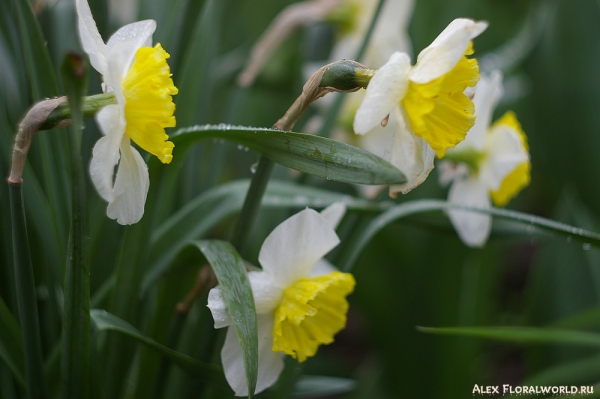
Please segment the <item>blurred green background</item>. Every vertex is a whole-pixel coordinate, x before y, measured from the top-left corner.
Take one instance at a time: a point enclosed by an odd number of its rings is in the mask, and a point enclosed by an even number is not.
[[[563,345],[524,345],[424,334],[414,326],[546,326],[583,313],[573,328],[598,331],[600,324],[600,250],[574,241],[540,235],[531,229],[496,219],[492,236],[484,249],[468,249],[463,245],[442,213],[405,218],[379,232],[353,268],[358,284],[351,300],[348,325],[331,346],[324,347],[301,368],[304,374],[342,377],[356,380],[355,389],[329,398],[470,398],[474,384],[593,385],[600,380],[600,355],[596,349]],[[600,3],[592,0],[417,0],[408,29],[415,55],[457,16],[489,21],[489,29],[474,41],[482,69],[504,64],[506,95],[494,117],[514,109],[529,139],[532,167],[531,184],[508,207],[600,232],[600,161],[596,153],[600,147],[600,76]],[[252,88],[238,88],[234,79],[247,60],[251,47],[272,20],[291,0],[163,0],[108,4],[100,0],[88,1],[104,39],[126,22],[153,17],[159,25],[154,37],[171,55],[169,62],[179,94],[176,98],[178,127],[208,123],[226,123],[270,128],[300,93],[304,80],[301,69],[318,48],[332,44],[335,27],[322,23],[295,31],[275,52]],[[20,118],[35,101],[62,93],[54,71],[38,58],[47,50],[55,70],[68,50],[81,52],[76,35],[74,2],[65,0],[31,2],[46,43],[36,42],[23,26],[23,0],[0,1],[0,173],[8,176],[12,141]],[[139,288],[141,277],[153,265],[151,241],[127,248],[126,229],[105,217],[105,204],[88,184],[91,231],[91,266],[92,306],[110,310],[159,342],[166,343],[174,305],[193,284],[194,270],[164,276],[143,292]],[[25,202],[37,284],[44,350],[52,377],[52,354],[60,334],[62,285],[68,235],[70,194],[65,130],[39,132],[29,155],[31,167],[25,178]],[[258,155],[219,140],[197,144],[179,168],[167,166],[155,191],[168,198],[146,209],[147,228],[156,229],[170,216],[209,189],[236,179],[249,178]],[[121,377],[111,377],[109,355],[97,354],[99,382],[117,386],[120,397],[154,397],[159,358],[128,340],[130,348],[120,355],[126,371]],[[220,337],[213,329],[205,298],[200,298],[183,325],[176,349],[199,359],[216,360],[212,345]],[[0,296],[15,314],[10,221],[6,185],[0,185]],[[228,397],[228,387],[217,389],[170,365],[159,397],[171,398]],[[127,311],[119,311],[110,283],[111,275],[130,253],[140,274],[130,296]],[[270,230],[296,210],[277,206],[261,212],[249,260],[255,264],[259,247]],[[330,258],[335,263],[373,214],[350,211],[340,229],[342,245]],[[399,202],[424,198],[446,198],[446,189],[439,187],[435,171],[421,187],[394,201]],[[0,398],[22,397],[22,392],[5,365],[0,363]],[[303,184],[358,196],[353,186],[307,176]],[[83,142],[84,166],[99,135],[94,122],[86,119]],[[232,225],[232,212],[199,236],[227,238]],[[89,94],[100,93],[100,79],[96,71],[90,71]],[[274,179],[299,180],[293,172],[277,165]],[[111,342],[104,332],[92,342],[100,349]],[[284,388],[265,392],[259,397],[285,397]],[[301,132],[315,108],[293,130]],[[293,379],[297,368],[292,364],[284,375]]]

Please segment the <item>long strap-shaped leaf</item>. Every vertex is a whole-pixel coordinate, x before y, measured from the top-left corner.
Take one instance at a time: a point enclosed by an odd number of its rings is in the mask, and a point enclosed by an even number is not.
[[[26,378],[28,394],[28,398],[35,399],[48,398],[46,385],[43,376],[43,359],[39,321],[39,315],[37,303],[36,287],[27,232],[22,194],[22,184],[9,183],[10,203],[13,237],[13,251],[17,300],[20,325],[23,338],[26,369]]]
[[[495,208],[486,209],[469,207],[440,200],[418,200],[401,204],[383,213],[374,219],[361,234],[359,238],[349,254],[342,263],[342,270],[347,271],[351,269],[363,250],[370,241],[378,232],[391,223],[399,219],[412,215],[426,212],[437,211],[443,211],[451,209],[469,210],[474,212],[487,214],[502,218],[507,219],[538,228],[549,232],[571,237],[588,245],[600,246],[600,234],[592,232],[562,223],[525,213],[514,211]]]
[[[249,395],[252,399],[256,385],[258,373],[258,338],[256,312],[252,291],[243,260],[234,247],[228,242],[216,240],[195,241],[194,246],[198,248],[211,266],[217,278],[226,306],[232,318],[234,327],[241,347]]]
[[[340,182],[363,184],[403,184],[406,180],[404,174],[389,163],[371,153],[344,143],[318,136],[291,132],[285,132],[274,129],[253,128],[223,125],[205,125],[179,129],[170,137],[175,145],[175,156],[181,156],[181,149],[201,140],[216,138],[234,142],[247,147],[265,156],[276,163],[313,175]]]
[[[600,347],[600,334],[590,332],[560,329],[546,328],[524,327],[450,327],[444,328],[416,327],[420,332],[448,335],[466,336],[524,343],[538,343],[589,346]]]
[[[150,338],[144,335],[138,330],[125,321],[103,310],[97,309],[92,309],[90,313],[91,320],[95,328],[100,331],[116,331],[130,337],[147,346],[156,350],[171,360],[185,370],[208,377],[212,379],[218,376],[220,371],[220,367],[202,362],[164,346]]]
[[[0,297],[0,358],[10,370],[15,378],[21,385],[25,386],[25,363],[23,341],[20,328],[16,320],[2,299]]]

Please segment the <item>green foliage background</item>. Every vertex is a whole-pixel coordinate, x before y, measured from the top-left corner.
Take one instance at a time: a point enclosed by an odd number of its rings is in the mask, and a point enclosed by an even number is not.
[[[287,397],[299,373],[355,379],[355,389],[330,397],[349,398],[461,398],[470,396],[474,384],[594,385],[600,378],[600,354],[596,348],[556,344],[524,344],[425,334],[414,326],[559,326],[595,332],[600,328],[600,251],[578,241],[540,235],[530,227],[496,219],[492,236],[485,249],[467,249],[460,241],[442,212],[406,218],[383,229],[372,241],[354,267],[357,282],[346,329],[301,368],[290,362],[279,385],[258,397]],[[533,181],[508,207],[599,232],[600,164],[597,155],[600,144],[600,76],[600,4],[591,0],[417,0],[409,31],[415,52],[428,45],[454,17],[489,20],[490,28],[474,42],[478,58],[497,51],[533,20],[540,26],[531,50],[505,73],[505,82],[519,89],[498,108],[496,118],[509,108],[516,112],[530,141]],[[245,194],[245,185],[221,195],[210,189],[237,179],[248,179],[258,155],[232,144],[215,140],[198,143],[182,160],[161,168],[151,164],[151,192],[143,221],[133,227],[121,227],[104,215],[106,207],[87,180],[90,232],[92,308],[107,309],[153,340],[200,361],[217,364],[223,334],[214,330],[204,296],[198,300],[187,318],[174,317],[174,307],[192,287],[200,262],[183,255],[159,278],[148,278],[166,249],[162,240],[179,249],[190,239],[227,237]],[[303,29],[284,41],[251,89],[238,89],[234,79],[246,61],[251,47],[273,17],[292,1],[178,0],[139,1],[133,19],[154,18],[158,25],[154,38],[172,55],[169,61],[180,94],[175,97],[178,127],[207,123],[270,127],[298,96],[304,83],[301,70],[314,44],[314,28]],[[37,289],[43,348],[51,397],[60,397],[58,346],[61,331],[63,288],[70,218],[70,163],[66,129],[39,132],[33,144],[24,180],[24,195]],[[27,0],[0,1],[0,175],[8,176],[13,138],[20,118],[35,101],[63,93],[57,71],[66,51],[79,51],[72,0],[32,3],[44,40],[36,40],[34,24],[26,22]],[[187,370],[163,359],[152,349],[117,333],[95,328],[92,335],[92,398],[221,398],[232,394],[219,375]],[[7,185],[0,185],[0,314],[9,318],[16,310]],[[260,214],[247,259],[255,264],[259,247],[272,228],[300,208],[283,205],[266,207]],[[329,258],[336,264],[376,212],[351,209],[340,229],[342,244]],[[105,0],[88,1],[104,39],[125,22],[112,18]],[[0,362],[0,398],[24,398],[24,390],[6,362]],[[425,184],[395,202],[447,196],[434,172]],[[86,120],[82,143],[83,164],[88,165],[92,146],[100,136],[93,120]],[[307,176],[305,185],[356,196],[352,186]],[[10,319],[0,333],[0,350],[18,335]],[[172,215],[194,201],[201,204],[192,219],[180,220]],[[289,170],[277,165],[273,178],[292,181],[299,179]],[[99,75],[90,70],[89,95],[100,92]],[[306,117],[294,129],[302,133]],[[327,37],[320,37],[316,44],[328,43]],[[170,333],[179,329],[177,340]]]

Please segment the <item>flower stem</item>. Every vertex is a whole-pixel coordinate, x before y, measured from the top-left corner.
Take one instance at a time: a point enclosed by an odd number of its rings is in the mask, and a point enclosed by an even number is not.
[[[110,92],[84,97],[82,107],[84,117],[94,117],[99,110],[108,105],[117,104],[117,101],[114,93]],[[45,121],[38,130],[47,130],[52,128],[65,126],[71,123],[71,108],[68,102],[64,102],[48,115]]]
[[[69,100],[69,108],[73,111],[71,117],[74,122],[69,129],[72,175],[72,213],[71,230],[65,280],[64,316],[62,347],[63,398],[83,399],[90,398],[90,287],[89,235],[87,202],[81,153],[81,129],[83,122],[82,99],[86,86],[86,73],[83,59],[75,54],[68,54],[63,62],[62,73]]]
[[[258,162],[258,165],[254,174],[239,218],[233,235],[232,243],[237,249],[242,256],[244,256],[248,242],[249,237],[257,217],[261,202],[267,185],[274,167],[274,162],[263,156],[261,156]]]

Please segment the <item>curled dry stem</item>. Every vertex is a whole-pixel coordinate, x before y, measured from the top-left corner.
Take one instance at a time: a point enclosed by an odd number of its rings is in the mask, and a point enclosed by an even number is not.
[[[238,76],[238,84],[243,87],[248,87],[253,83],[265,63],[280,43],[294,31],[301,27],[310,25],[322,20],[332,11],[337,7],[340,6],[341,0],[311,0],[292,4],[278,14],[251,50],[250,59],[246,67]]]
[[[284,116],[275,123],[274,127],[285,132],[291,130],[298,119],[306,110],[310,104],[327,94],[333,92],[344,92],[342,93],[354,92],[365,86],[356,82],[355,72],[359,70],[372,71],[365,66],[355,61],[345,60],[341,60],[326,65],[322,67],[313,74],[305,84],[301,94],[287,111]],[[343,69],[345,74],[331,77],[324,83],[325,74],[333,70]],[[348,64],[352,64],[353,67],[349,73]],[[333,83],[338,87],[332,87]]]
[[[199,270],[194,287],[190,290],[183,300],[176,305],[176,311],[179,313],[188,313],[191,309],[196,299],[198,298],[218,284],[216,277],[210,265],[206,264]]]
[[[60,105],[67,101],[67,97],[59,97],[59,98],[44,100],[37,103],[29,110],[22,121],[19,125],[19,129],[15,137],[15,144],[13,150],[11,173],[8,178],[9,183],[18,184],[22,184],[22,174],[24,169],[27,156],[34,134],[41,128],[50,114]],[[54,127],[62,127],[69,124],[71,120],[64,120]]]

